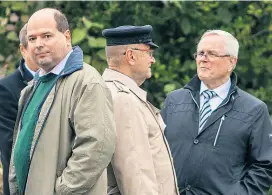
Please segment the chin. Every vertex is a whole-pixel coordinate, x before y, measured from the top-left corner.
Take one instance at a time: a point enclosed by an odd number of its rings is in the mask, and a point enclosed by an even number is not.
[[[151,73],[147,75],[146,78],[146,79],[150,79],[152,75]]]

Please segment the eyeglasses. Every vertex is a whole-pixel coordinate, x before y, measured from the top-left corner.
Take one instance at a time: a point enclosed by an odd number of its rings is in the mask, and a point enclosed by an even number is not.
[[[199,58],[204,56],[210,59],[213,58],[226,57],[230,57],[230,56],[229,54],[221,55],[220,55],[213,51],[209,51],[203,52],[205,51],[200,51],[193,54],[194,59],[197,59],[199,56]]]
[[[131,50],[135,50],[139,51],[146,52],[148,53],[149,57],[154,57],[154,51],[149,49],[145,49],[133,48],[128,48]],[[126,54],[126,50],[123,54],[124,56]]]

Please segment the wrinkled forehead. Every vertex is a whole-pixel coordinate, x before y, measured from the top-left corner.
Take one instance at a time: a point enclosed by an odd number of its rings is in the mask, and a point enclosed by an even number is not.
[[[218,35],[210,34],[212,35],[207,35],[203,37],[202,37],[197,46],[197,50],[209,50],[220,51],[225,49],[225,42],[224,37],[220,36],[222,35]]]

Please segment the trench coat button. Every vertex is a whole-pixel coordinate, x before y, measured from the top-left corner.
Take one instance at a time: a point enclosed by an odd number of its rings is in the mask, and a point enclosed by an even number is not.
[[[189,185],[187,185],[186,190],[189,191],[191,190],[191,186]]]
[[[193,142],[194,144],[198,144],[199,142],[198,138],[197,140],[196,138]]]

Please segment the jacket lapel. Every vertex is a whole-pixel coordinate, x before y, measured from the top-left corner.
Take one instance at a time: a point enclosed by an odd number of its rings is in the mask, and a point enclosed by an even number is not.
[[[197,137],[201,135],[205,130],[219,119],[228,112],[230,111],[233,105],[233,101],[239,96],[237,92],[237,88],[236,84],[237,80],[236,74],[233,72],[231,75],[231,82],[232,82],[230,90],[228,95],[224,101],[223,99],[223,101],[217,109],[212,112],[203,128],[202,129],[200,133],[198,133],[198,127],[197,129],[196,133],[195,131]],[[196,112],[196,116],[199,116],[200,98],[200,93],[199,95],[200,87],[200,81],[197,75],[195,75],[192,79],[184,88],[186,89],[186,88],[190,90],[192,95],[192,97],[195,103],[197,104],[198,108]]]
[[[59,84],[61,79],[60,78],[51,90],[41,108],[41,109],[37,123],[35,128],[32,142],[30,152],[30,159],[32,159],[34,152],[40,136],[42,132],[43,128],[44,125],[46,121],[52,106],[55,98],[55,96],[58,90],[60,85]]]

